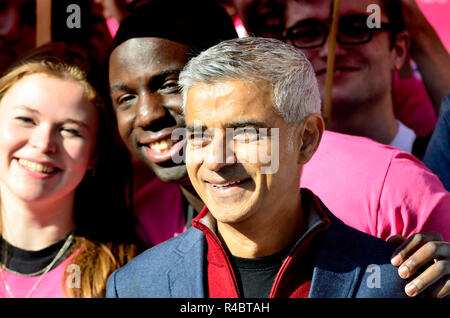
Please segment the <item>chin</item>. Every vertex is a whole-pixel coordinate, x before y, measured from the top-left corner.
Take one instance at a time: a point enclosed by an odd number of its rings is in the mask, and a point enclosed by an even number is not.
[[[186,166],[184,165],[180,165],[176,166],[164,168],[160,167],[152,167],[152,169],[156,176],[162,181],[166,183],[171,183],[183,180],[184,179],[188,176],[187,173]]]
[[[223,200],[223,201],[212,198],[205,198],[210,204],[206,203],[209,209],[209,210],[216,220],[224,224],[238,224],[248,220],[254,213],[255,210],[251,203],[250,199],[246,199],[239,202],[234,202],[231,200]]]

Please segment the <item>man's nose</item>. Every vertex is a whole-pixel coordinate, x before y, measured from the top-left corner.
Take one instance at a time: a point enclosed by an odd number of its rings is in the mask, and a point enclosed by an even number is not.
[[[234,146],[234,141],[231,139],[226,137],[226,135],[221,132],[215,134],[211,142],[205,151],[204,164],[209,170],[217,172],[226,166],[231,165],[236,163],[235,151]]]
[[[140,95],[137,107],[136,121],[136,125],[145,129],[149,128],[153,123],[163,118],[168,115],[167,109],[163,105],[163,101],[162,97],[155,94],[144,94]]]
[[[38,150],[42,153],[51,153],[56,152],[57,147],[57,143],[55,139],[55,135],[53,127],[43,126],[35,128],[33,132],[29,141],[32,147]]]

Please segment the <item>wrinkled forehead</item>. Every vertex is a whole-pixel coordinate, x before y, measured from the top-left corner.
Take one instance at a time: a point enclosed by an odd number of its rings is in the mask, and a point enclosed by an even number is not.
[[[195,122],[200,122],[207,127],[228,127],[229,123],[238,121],[243,122],[251,121],[268,122],[265,126],[269,127],[275,114],[278,119],[273,104],[273,93],[272,86],[268,83],[260,81],[256,83],[251,81],[239,79],[231,79],[229,80],[224,80],[214,84],[204,83],[199,83],[188,89],[186,100],[186,121],[187,125],[194,125]]]

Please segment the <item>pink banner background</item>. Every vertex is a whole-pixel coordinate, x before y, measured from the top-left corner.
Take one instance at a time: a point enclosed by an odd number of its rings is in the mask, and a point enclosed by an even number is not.
[[[450,0],[417,0],[417,2],[422,11],[427,18],[430,23],[435,29],[448,51],[450,51]]]
[[[430,23],[436,30],[439,36],[447,49],[450,51],[450,17],[449,19],[450,11],[450,0],[417,0],[419,6],[424,14],[427,18]],[[117,20],[110,18],[107,22],[108,27],[112,36],[114,36],[118,28]],[[241,24],[240,28],[243,30],[238,30],[245,33]]]

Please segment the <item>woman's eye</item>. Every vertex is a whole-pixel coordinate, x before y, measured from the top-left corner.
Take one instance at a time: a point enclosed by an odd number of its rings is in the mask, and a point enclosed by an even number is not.
[[[62,134],[71,137],[81,137],[81,135],[79,131],[75,129],[69,128],[62,128],[61,131]]]
[[[34,124],[34,122],[32,118],[24,116],[17,116],[19,117],[14,118],[18,121],[25,124]]]

